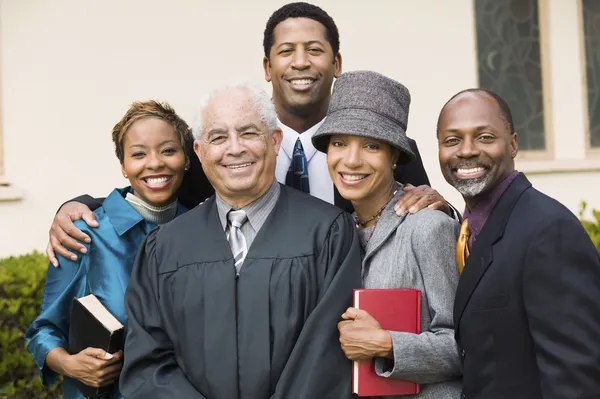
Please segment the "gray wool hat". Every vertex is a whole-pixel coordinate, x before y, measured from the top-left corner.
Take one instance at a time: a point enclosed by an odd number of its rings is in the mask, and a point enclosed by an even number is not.
[[[386,142],[401,151],[402,155],[397,163],[401,164],[410,162],[415,156],[410,147],[406,132],[410,100],[410,94],[407,88],[398,82],[378,73],[369,71],[355,71],[342,74],[335,82],[326,118],[312,138],[312,142],[316,149],[322,152],[326,152],[329,144],[329,139],[332,134],[346,134],[372,138]]]

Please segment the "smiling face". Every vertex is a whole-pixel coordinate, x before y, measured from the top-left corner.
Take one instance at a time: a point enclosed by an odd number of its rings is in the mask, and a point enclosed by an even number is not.
[[[171,125],[162,120],[154,118],[144,118],[136,121],[131,125],[125,134],[123,142],[123,156],[122,171],[124,176],[128,178],[136,196],[152,206],[159,207],[167,205],[176,199],[176,194],[183,180],[184,171],[186,164],[186,158],[179,138]]]
[[[257,199],[265,193],[274,182],[276,161],[282,138],[281,130],[277,129],[272,133],[269,132],[258,107],[252,100],[250,92],[242,87],[221,92],[211,99],[203,113],[203,126],[200,139],[195,141],[194,148],[202,164],[203,170],[216,191],[229,205],[242,207]]]
[[[341,57],[339,53],[334,56],[332,48],[326,37],[326,29],[320,22],[307,18],[288,18],[277,25],[274,31],[274,43],[270,50],[269,58],[264,58],[265,79],[273,84],[273,100],[279,113],[284,111],[299,116],[327,112],[333,79],[339,77],[341,70]]]
[[[509,174],[514,170],[514,159],[518,151],[517,138],[516,133],[510,134],[497,102],[490,95],[480,92],[466,92],[459,95],[444,107],[440,117],[438,129],[439,160],[441,169],[446,181],[457,189],[463,196],[470,209],[476,204],[480,197],[498,185]]]
[[[374,139],[350,135],[331,135],[327,152],[327,162],[330,175],[337,189],[344,198],[356,203],[376,202],[378,204],[389,200],[390,191],[395,184],[392,166],[395,162],[395,151],[389,144]]]

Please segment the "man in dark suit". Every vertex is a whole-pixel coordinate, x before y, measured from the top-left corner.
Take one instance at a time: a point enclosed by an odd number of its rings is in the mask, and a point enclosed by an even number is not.
[[[263,38],[265,79],[273,85],[272,99],[277,111],[279,125],[283,133],[282,150],[277,159],[276,179],[282,183],[299,189],[350,212],[353,210],[350,202],[341,197],[335,188],[327,171],[326,155],[315,150],[310,139],[325,119],[330,98],[333,80],[341,74],[342,60],[339,50],[339,32],[333,19],[321,8],[307,3],[290,3],[275,11],[267,22]],[[58,265],[54,251],[75,261],[76,255],[68,251],[65,247],[80,251],[85,250],[84,246],[75,240],[86,241],[90,238],[73,226],[73,221],[82,218],[92,227],[96,226],[95,215],[91,212],[102,204],[102,200],[83,195],[62,206],[52,224],[47,254],[54,265]],[[409,165],[399,165],[395,170],[395,179],[409,185],[398,207],[398,213],[409,211],[413,213],[427,206],[449,213],[454,213],[436,190],[430,189],[428,179],[415,140],[409,139],[415,158]],[[190,170],[186,173],[178,198],[183,205],[190,209],[215,193],[205,175],[200,163],[192,150],[193,143],[189,143]]]
[[[514,159],[518,151],[517,135],[514,131],[511,113],[505,101],[492,92],[481,89],[471,89],[456,94],[442,109],[438,122],[439,161],[445,179],[461,193],[466,203],[463,225],[457,247],[457,258],[461,275],[454,306],[455,331],[463,362],[463,398],[509,398],[513,399],[560,398],[600,398],[600,261],[598,253],[577,218],[560,203],[534,189],[526,177],[515,170]]]

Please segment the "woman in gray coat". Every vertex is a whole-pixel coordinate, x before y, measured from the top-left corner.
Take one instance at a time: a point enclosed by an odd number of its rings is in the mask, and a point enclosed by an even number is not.
[[[422,385],[418,398],[459,398],[461,394],[460,375],[460,359],[454,336],[452,311],[458,276],[455,254],[455,247],[459,231],[458,223],[442,212],[427,209],[400,217],[394,212],[394,206],[403,194],[402,185],[394,181],[393,169],[400,163],[407,163],[414,157],[405,135],[410,99],[409,91],[401,84],[377,73],[364,71],[344,73],[335,83],[327,117],[312,139],[316,149],[327,153],[328,168],[333,182],[342,196],[352,202],[364,252],[362,274],[364,288],[416,288],[422,291],[421,334],[415,334],[383,330],[375,319],[363,310],[348,308],[339,324],[341,346],[349,360],[367,360],[375,357],[376,372],[382,377],[409,380]]]

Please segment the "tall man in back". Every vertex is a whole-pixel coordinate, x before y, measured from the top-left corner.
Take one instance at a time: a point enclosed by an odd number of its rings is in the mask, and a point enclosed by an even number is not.
[[[352,211],[350,202],[342,198],[335,188],[327,170],[325,154],[316,151],[311,141],[312,136],[323,122],[327,112],[333,80],[342,72],[342,61],[338,29],[332,18],[322,8],[306,3],[290,3],[275,11],[267,22],[263,38],[265,79],[272,84],[272,99],[276,108],[279,126],[283,132],[282,150],[277,158],[276,177],[278,181],[336,205],[345,210]],[[101,199],[83,196],[64,205],[57,214],[50,230],[50,242],[47,253],[52,262],[57,265],[53,250],[72,260],[76,255],[68,251],[65,247],[84,252],[85,247],[74,239],[86,242],[89,238],[73,225],[72,220],[83,219],[95,226],[94,215],[88,207],[94,209],[101,205]],[[397,165],[395,176],[397,181],[422,187],[409,188],[398,211],[402,213],[407,210],[414,212],[427,206],[451,212],[446,203],[436,191],[427,186],[429,182],[415,140],[408,139],[415,158],[409,165]],[[190,152],[191,163],[178,197],[183,206],[191,208],[214,193],[196,156]]]
[[[438,123],[439,163],[445,179],[461,193],[466,203],[463,225],[457,247],[457,261],[461,274],[454,305],[455,332],[463,360],[463,398],[509,398],[514,399],[567,398],[590,399],[600,397],[600,261],[598,253],[577,218],[560,203],[534,189],[526,177],[515,170],[514,159],[518,151],[518,144],[509,107],[497,94],[482,89],[471,89],[459,93],[450,99],[441,112]]]
[[[125,299],[129,319],[124,364],[120,382],[123,395],[128,398],[292,399],[351,398],[351,368],[338,344],[337,322],[351,300],[353,289],[360,286],[361,261],[357,233],[350,215],[337,207],[278,183],[275,179],[275,165],[282,134],[278,127],[274,107],[266,93],[249,87],[235,87],[215,93],[201,111],[201,121],[194,130],[196,151],[216,194],[200,205],[150,234],[138,254]]]
[[[306,3],[291,3],[274,12],[267,22],[263,38],[265,79],[272,84],[273,90],[272,99],[275,105],[283,134],[282,151],[278,158],[276,175],[278,180],[347,210],[351,210],[351,204],[339,195],[327,171],[326,154],[317,151],[311,141],[313,135],[324,122],[331,96],[332,81],[342,73],[339,32],[332,18],[322,8]],[[411,149],[416,156],[414,161],[404,166],[398,166],[395,170],[395,180],[416,185],[428,185],[429,181],[423,166],[415,140],[409,139]]]

